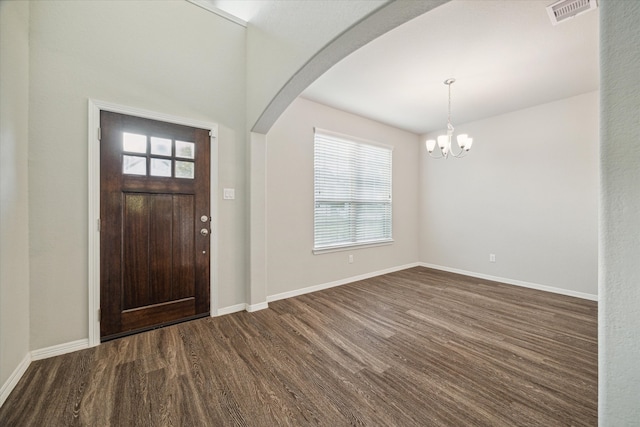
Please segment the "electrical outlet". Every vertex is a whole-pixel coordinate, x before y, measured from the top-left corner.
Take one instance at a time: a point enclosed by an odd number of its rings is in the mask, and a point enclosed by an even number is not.
[[[489,257],[489,261],[493,263],[497,262],[496,261],[496,255],[494,254],[490,254]]]
[[[348,257],[348,261],[350,264],[354,262],[354,257],[351,253]]]

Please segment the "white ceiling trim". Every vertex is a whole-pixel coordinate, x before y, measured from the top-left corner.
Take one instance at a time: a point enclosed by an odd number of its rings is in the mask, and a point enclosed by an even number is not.
[[[246,28],[248,24],[247,22],[213,5],[212,0],[185,0],[206,10],[224,18],[241,26]]]

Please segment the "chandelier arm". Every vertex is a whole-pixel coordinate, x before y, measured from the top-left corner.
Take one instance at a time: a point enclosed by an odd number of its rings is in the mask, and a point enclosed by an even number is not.
[[[433,159],[438,159],[447,158],[443,155],[442,155],[441,151],[439,151],[440,155],[441,156],[434,156],[432,152],[427,151],[430,157],[435,158]]]
[[[456,155],[454,148],[453,149],[454,145],[452,142],[450,145],[449,151],[452,156],[456,158],[461,158],[465,156],[468,151],[463,148],[459,148],[459,151]]]
[[[468,150],[460,149],[460,151],[458,154],[454,153],[453,149],[451,149],[450,152],[451,155],[456,158],[460,158],[465,157],[468,152]]]

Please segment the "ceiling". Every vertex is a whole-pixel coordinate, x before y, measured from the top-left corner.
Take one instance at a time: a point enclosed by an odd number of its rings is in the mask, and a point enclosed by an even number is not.
[[[238,22],[244,25],[248,23],[266,33],[272,38],[279,40],[287,47],[300,51],[318,51],[329,41],[368,14],[389,2],[388,0],[236,0],[187,0],[215,12],[220,10],[234,17],[239,18]]]
[[[599,89],[598,30],[598,11],[586,13],[555,26],[551,24],[545,8],[551,0],[453,0],[383,35],[339,62],[304,91],[302,97],[385,123],[420,135],[445,128],[447,115],[447,86],[442,83],[452,76],[458,80],[452,86],[452,123],[465,123],[592,91]],[[285,21],[294,19],[302,8],[322,19],[323,9],[337,7],[341,2],[308,1],[296,3],[297,13],[282,14],[283,2],[254,2],[260,7],[240,17],[252,23],[278,18]],[[217,7],[224,9],[224,3],[246,3],[219,1]],[[361,7],[373,7],[372,3],[364,1]]]

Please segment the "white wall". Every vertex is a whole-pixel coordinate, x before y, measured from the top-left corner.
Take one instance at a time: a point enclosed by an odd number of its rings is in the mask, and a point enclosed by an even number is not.
[[[420,259],[425,263],[527,283],[563,289],[575,293],[595,296],[597,292],[598,144],[598,93],[594,92],[479,121],[457,126],[456,132],[468,132],[474,139],[474,147],[464,159],[433,160],[429,158],[422,142],[420,155],[422,159],[420,227],[421,239]],[[489,263],[489,253],[496,254],[496,263]]]
[[[601,65],[601,140],[600,163],[601,174],[600,189],[600,214],[599,353],[599,426],[640,426],[640,280],[640,183],[640,74],[640,1],[601,1],[600,19],[601,37],[600,49]]]
[[[237,199],[233,201],[213,201],[219,204],[219,307],[245,302],[246,279],[246,190],[245,83],[245,29],[185,1],[93,1],[87,2],[31,1],[30,109],[30,150],[29,185],[31,280],[31,348],[36,349],[87,338],[88,225],[87,210],[87,99],[91,98],[192,119],[219,123],[219,186],[236,188]]]
[[[29,43],[29,3],[2,1],[0,5],[0,209],[0,385],[4,385],[29,352],[29,264],[28,241],[28,155]]]
[[[267,135],[266,205],[267,295],[271,296],[373,272],[417,262],[418,249],[417,222],[418,198],[418,139],[416,135],[367,119],[319,104],[299,97],[277,121]],[[391,245],[314,255],[312,251],[313,245],[313,201],[314,197],[313,168],[313,145],[314,126],[378,142],[393,146],[393,237],[395,242]],[[348,264],[348,254],[353,254],[355,262]]]

